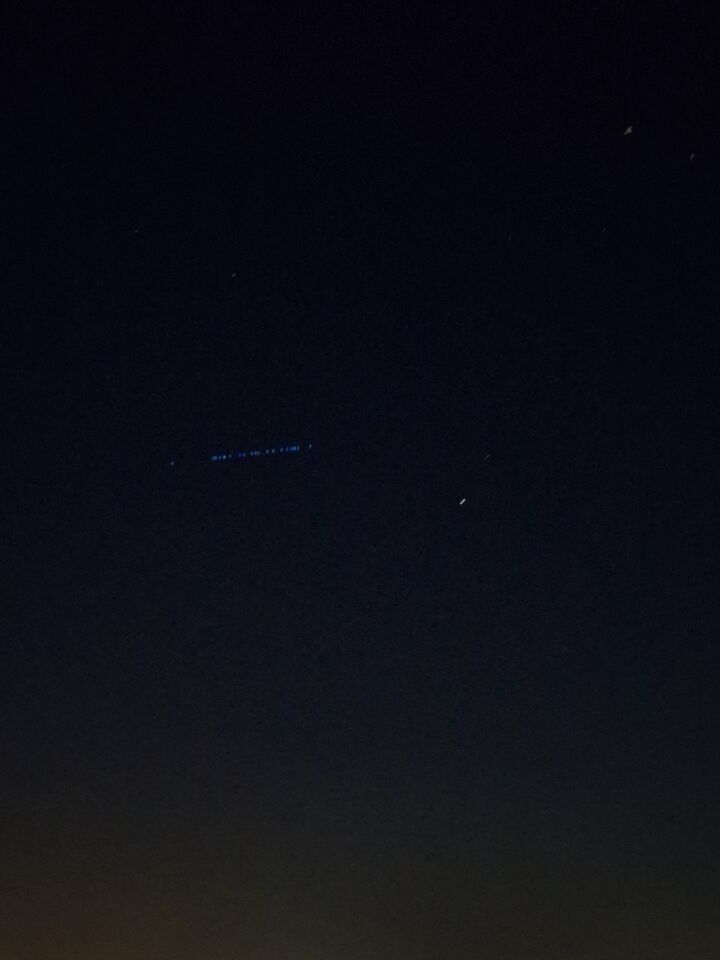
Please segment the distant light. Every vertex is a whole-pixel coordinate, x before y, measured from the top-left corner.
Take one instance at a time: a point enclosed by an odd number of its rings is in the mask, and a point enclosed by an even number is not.
[[[213,454],[208,459],[213,462],[220,462],[243,458],[268,456],[269,455],[276,455],[284,453],[301,453],[304,449],[309,450],[313,448],[313,443],[295,443],[293,444],[274,447],[240,450],[233,452]],[[172,460],[171,465],[175,465],[176,461]]]
[[[463,505],[466,501],[466,498],[464,498],[459,501],[459,505]]]

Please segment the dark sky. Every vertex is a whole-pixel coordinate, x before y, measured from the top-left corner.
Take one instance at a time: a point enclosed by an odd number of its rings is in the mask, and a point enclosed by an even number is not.
[[[434,22],[414,14],[270,22],[223,6],[130,12],[18,13],[9,36],[14,66],[2,138],[6,414],[0,752],[0,953],[8,960],[466,960],[709,960],[720,955],[718,603],[717,305],[718,163],[709,24],[679,9],[661,19],[602,2],[488,8],[477,31],[444,13]],[[211,464],[211,454],[296,442],[301,453]]]

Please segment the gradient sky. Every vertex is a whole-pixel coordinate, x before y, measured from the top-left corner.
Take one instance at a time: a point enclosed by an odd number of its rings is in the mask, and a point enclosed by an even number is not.
[[[444,80],[431,76],[434,27],[388,18],[376,49],[357,21],[274,24],[277,46],[252,39],[230,9],[118,16],[17,17],[17,72],[3,138],[8,376],[0,742],[0,953],[8,960],[401,960],[709,960],[720,953],[717,682],[719,614],[716,421],[717,165],[705,24],[682,17],[654,20],[605,4],[568,3],[551,10],[492,13]],[[212,453],[297,442],[314,446],[294,457],[211,464]],[[329,38],[336,26],[365,63],[355,73]],[[285,49],[301,62],[323,59],[328,77],[286,67]],[[454,51],[466,32],[448,16],[443,26]]]

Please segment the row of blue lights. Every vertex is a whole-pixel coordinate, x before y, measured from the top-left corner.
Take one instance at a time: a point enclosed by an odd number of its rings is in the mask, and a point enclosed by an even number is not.
[[[217,454],[210,457],[211,461],[216,462],[229,460],[278,454],[283,453],[300,453],[302,448],[300,444],[293,444],[291,445],[261,449],[256,449],[234,453]],[[307,449],[311,449],[313,444],[307,444]]]

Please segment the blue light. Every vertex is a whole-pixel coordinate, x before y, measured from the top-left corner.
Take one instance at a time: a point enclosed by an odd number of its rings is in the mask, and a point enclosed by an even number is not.
[[[308,443],[304,445],[299,443],[294,443],[275,447],[261,448],[257,448],[226,453],[219,453],[211,455],[208,459],[212,462],[229,461],[235,459],[266,456],[288,453],[300,453],[304,449],[308,450],[312,449],[312,443]],[[174,466],[176,461],[172,460],[169,465]]]

